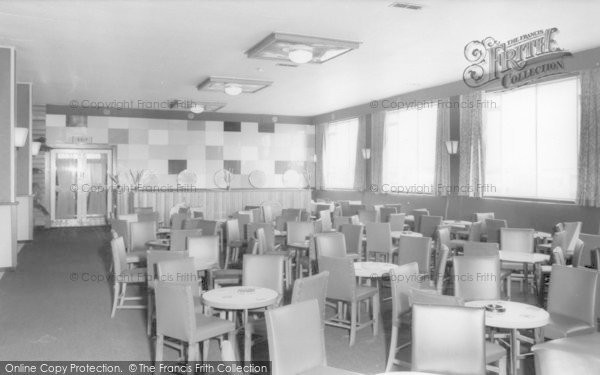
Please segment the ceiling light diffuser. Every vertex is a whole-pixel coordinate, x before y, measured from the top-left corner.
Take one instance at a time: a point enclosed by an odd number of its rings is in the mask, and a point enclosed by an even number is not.
[[[271,85],[273,82],[269,81],[224,77],[209,77],[202,82],[196,87],[200,91],[224,92],[230,95],[238,95],[242,93],[255,93]]]
[[[225,93],[232,96],[236,96],[242,93],[243,90],[242,87],[236,84],[226,84],[224,89]]]
[[[288,56],[291,61],[298,64],[304,64],[309,62],[313,59],[313,55],[312,51],[308,49],[298,48],[299,49],[294,49],[289,52]]]

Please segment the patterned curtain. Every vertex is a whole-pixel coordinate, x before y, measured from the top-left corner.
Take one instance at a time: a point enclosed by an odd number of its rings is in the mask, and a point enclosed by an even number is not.
[[[380,112],[376,112],[371,115],[371,143],[370,147],[371,149],[371,179],[370,184],[378,187],[382,185],[383,163],[383,148],[385,136],[385,118],[386,112],[382,111]]]
[[[578,164],[577,204],[584,206],[600,207],[600,68],[590,70],[583,71],[581,75],[581,111],[580,144]]]
[[[447,191],[444,189],[438,192],[437,185],[450,186],[450,157],[446,148],[445,142],[450,140],[450,111],[449,98],[440,102],[443,105],[438,105],[437,114],[436,147],[435,171],[434,180],[434,191],[435,195],[447,195]]]
[[[328,123],[316,124],[315,135],[315,151],[316,155],[315,176],[315,188],[318,190],[323,190],[324,188],[323,167],[324,169],[323,159],[325,147],[325,130]]]
[[[481,197],[481,192],[477,185],[484,185],[484,175],[483,171],[484,161],[484,148],[482,136],[482,125],[481,92],[474,92],[460,97],[461,108],[460,111],[460,137],[459,150],[460,156],[459,179],[459,185],[463,188],[459,190],[459,195],[464,195],[474,197]],[[467,185],[471,189],[466,189]]]
[[[354,182],[354,189],[362,192],[365,188],[366,174],[366,163],[362,156],[362,149],[366,147],[366,116],[360,116],[358,119],[359,125],[358,123],[357,145]]]

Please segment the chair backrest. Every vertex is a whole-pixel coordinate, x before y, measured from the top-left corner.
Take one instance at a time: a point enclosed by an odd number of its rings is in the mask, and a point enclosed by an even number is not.
[[[350,220],[351,224],[357,225],[361,224],[359,219],[358,215],[352,215],[351,217],[350,215]]]
[[[376,223],[372,222],[366,224],[366,236],[367,242],[366,246],[367,250],[367,253],[372,252],[386,253],[390,253],[393,248],[392,244],[391,229],[390,223]]]
[[[580,239],[577,239],[576,242],[572,259],[571,260],[573,267],[585,267],[585,263],[583,260],[584,252],[583,250],[585,246],[584,242]],[[588,258],[589,260],[589,255]]]
[[[291,301],[292,304],[314,299],[318,300],[319,307],[321,314],[321,318],[324,324],[325,319],[327,286],[329,278],[329,271],[323,271],[315,275],[298,279],[295,280],[293,287]]]
[[[343,224],[340,228],[340,232],[344,235],[345,239],[347,253],[356,254],[362,254],[362,243],[363,225]]]
[[[454,268],[454,276],[455,296],[462,298],[466,301],[479,300],[491,300],[500,299],[500,260],[498,256],[457,256],[453,258]]]
[[[188,257],[180,257],[182,258],[159,261],[156,265],[157,277],[160,281],[168,282],[187,283],[192,287],[192,292],[194,296],[200,296],[201,287],[193,259]]]
[[[269,288],[278,292],[281,297],[283,295],[284,281],[284,257],[281,255],[258,255],[244,254],[243,259],[242,284],[245,286],[249,286]]]
[[[117,236],[118,237],[122,237],[124,242],[124,246],[129,246],[130,242],[129,241],[130,237],[129,230],[129,222],[125,220],[117,219],[111,221],[111,228],[116,232]]]
[[[406,214],[402,213],[397,213],[395,214],[390,214],[389,217],[389,221],[391,228],[392,231],[402,231],[404,230],[405,220]]]
[[[202,270],[220,268],[220,259],[219,236],[211,235],[212,236],[189,237],[187,241],[187,248],[190,257],[194,259],[194,263],[197,270]]]
[[[322,223],[322,230],[325,231],[332,231],[333,229],[333,224],[331,219],[331,215],[329,210],[324,210],[319,212],[319,216]]]
[[[189,283],[184,282],[157,281],[155,288],[156,320],[156,333],[184,341],[191,342],[197,328],[196,324],[193,287]]]
[[[252,215],[253,215],[251,211],[239,211],[235,216],[237,217],[238,229],[240,237],[243,240],[248,239],[247,228],[247,224],[251,223],[252,221]]]
[[[203,235],[218,235],[220,223],[217,221],[201,219],[198,219],[197,224],[197,229],[201,229]]]
[[[428,209],[424,208],[419,208],[417,209],[413,209],[410,213],[414,218],[414,231],[415,231],[419,232],[420,230],[421,216],[425,216],[430,214]]]
[[[481,222],[482,224],[482,228],[481,226],[482,233],[487,233],[487,229],[486,220],[489,219],[495,219],[495,213],[493,212],[487,212],[485,213],[474,213],[474,217],[473,218],[475,222]]]
[[[154,212],[154,208],[152,207],[136,207],[134,208],[134,212],[135,214],[146,213],[152,213]]]
[[[169,210],[169,216],[171,216],[174,214],[178,213],[189,214],[190,210],[190,205],[184,202],[181,202],[176,204]]]
[[[466,241],[463,246],[463,254],[466,256],[499,256],[499,244],[492,242],[484,242]]]
[[[182,225],[182,229],[199,229],[200,221],[204,220],[200,218],[185,218]]]
[[[506,220],[496,219],[485,219],[485,223],[484,227],[486,228],[487,242],[493,242],[500,243],[500,228],[506,228],[507,224]]]
[[[262,214],[262,210],[260,207],[252,206],[246,206],[245,210],[250,211],[252,215],[251,218],[251,222],[253,223],[257,223],[264,222],[263,216]]]
[[[350,300],[354,297],[356,286],[355,274],[353,260],[347,257],[341,258],[326,257],[320,256],[318,259],[318,268],[320,272],[329,271],[329,280],[327,288],[327,298],[338,300]]]
[[[129,222],[130,230],[130,240],[129,251],[147,250],[146,242],[156,239],[156,222],[152,221],[140,222]]]
[[[548,302],[547,311],[552,314],[557,314],[582,321],[592,326],[596,326],[596,318],[595,313],[598,283],[599,271],[582,268],[576,268],[557,265],[553,265],[552,267],[548,297]]]
[[[111,239],[111,251],[112,255],[113,267],[115,275],[120,275],[123,271],[127,270],[127,263],[126,256],[125,245],[123,237],[119,237]]]
[[[188,213],[179,213],[179,212],[171,215],[170,220],[170,226],[172,230],[183,229],[183,225],[184,221],[190,217]]]
[[[345,224],[350,224],[351,222],[351,217],[341,216],[334,216],[333,219],[333,229],[339,231],[341,226]]]
[[[402,204],[384,204],[384,207],[392,208],[396,208],[396,212],[399,213],[401,213],[402,208]]]
[[[400,236],[398,247],[398,264],[401,265],[413,262],[417,262],[421,271],[429,275],[431,263],[431,237]]]
[[[422,215],[420,219],[419,233],[423,234],[423,236],[430,237],[434,237],[436,231],[438,226],[441,225],[442,220],[442,216],[436,216]]]
[[[360,210],[359,212],[358,210],[358,215],[360,223],[364,224],[371,223],[376,223],[377,221],[377,211],[371,210]]]
[[[423,290],[412,288],[410,290],[409,301],[411,306],[415,304],[430,305],[455,306],[463,306],[465,301],[460,298],[454,296],[444,295],[437,293],[433,293],[429,290]]]
[[[203,208],[201,207],[190,207],[190,212],[191,218],[196,219],[203,219],[204,217]]]
[[[410,304],[409,299],[411,287],[418,289],[421,281],[422,281],[419,271],[419,265],[415,262],[402,265],[396,270],[390,270],[391,297],[392,299],[392,323],[394,327],[399,327],[402,315],[410,311]]]
[[[300,374],[317,367],[326,364],[326,358],[324,334],[318,303],[316,300],[309,300],[266,311],[265,313],[268,339],[269,357],[271,364],[272,375],[281,375]]]
[[[591,266],[591,258],[590,254],[592,249],[600,248],[600,235],[580,233],[578,238],[583,242],[583,246],[579,255],[576,261],[574,257],[573,264],[575,266],[579,266],[583,267],[587,266]]]
[[[450,228],[446,226],[442,226],[440,225],[437,229],[435,236],[436,244],[438,249],[443,245],[450,247],[451,238],[450,235]]]
[[[314,233],[315,228],[313,223],[309,222],[304,222],[292,221],[287,223],[287,243],[302,243],[308,240]]]
[[[500,228],[500,246],[503,251],[509,251],[527,253],[533,253],[534,249],[534,229],[514,228]],[[488,241],[489,242],[496,242],[494,241]]]
[[[469,230],[468,241],[473,241],[480,242],[481,240],[481,236],[483,232],[482,227],[482,222],[473,222],[470,227]]]
[[[118,217],[119,220],[124,220],[128,222],[134,222],[138,221],[138,214],[136,213],[132,213],[134,214],[119,214]]]
[[[153,222],[158,223],[159,219],[159,213],[157,212],[141,212],[137,214],[139,223],[140,222],[144,222],[149,221]]]
[[[147,280],[148,284],[154,285],[154,283],[157,278],[158,273],[157,268],[157,264],[160,262],[174,260],[188,257],[188,252],[175,252],[163,250],[147,250],[147,260],[146,264],[147,274]]]
[[[362,210],[366,210],[366,205],[362,204],[350,204],[349,206],[349,210],[350,214],[349,215],[345,215],[343,216],[348,216],[359,215],[359,212]]]
[[[579,237],[582,225],[582,222],[564,222],[564,229],[566,233],[566,248],[564,249],[567,253],[572,254],[576,245],[576,241]]]
[[[300,221],[301,213],[301,209],[290,208],[286,208],[282,210],[281,216],[283,216],[286,222],[295,221]]]
[[[255,237],[258,241],[261,252],[273,251],[275,247],[275,235],[274,228],[273,224],[269,223],[251,223],[247,225],[248,237]],[[262,229],[262,235],[258,236],[259,229]]]
[[[226,221],[226,239],[228,244],[235,241],[239,241],[243,238],[242,237],[240,230],[238,219],[231,219]]]
[[[553,263],[559,265],[565,266],[566,264],[564,253],[561,247],[559,246],[558,246],[552,249],[552,255]]]
[[[438,250],[435,258],[436,264],[435,272],[436,272],[434,279],[435,279],[436,290],[439,294],[443,293],[444,284],[445,276],[446,276],[447,262],[449,254],[449,247],[443,244],[442,244]]]
[[[325,213],[322,211],[327,211],[331,216],[332,210],[332,206],[329,204],[316,204],[315,209],[316,216],[321,217]]]
[[[454,375],[486,375],[485,328],[485,317],[483,309],[454,306],[426,305],[414,304],[412,318],[412,370],[416,371],[449,374]]]
[[[198,229],[192,229],[188,230],[181,229],[177,230],[171,230],[170,239],[170,251],[183,251],[187,250],[187,238],[192,237],[198,237],[202,236],[202,230]]]
[[[345,257],[347,253],[346,249],[346,245],[345,238],[344,234],[337,232],[331,232],[325,233],[316,234],[314,238],[316,247],[317,256],[334,257]]]
[[[397,209],[394,207],[385,207],[385,206],[380,208],[380,222],[389,222],[389,218],[391,214],[395,214],[397,213]]]

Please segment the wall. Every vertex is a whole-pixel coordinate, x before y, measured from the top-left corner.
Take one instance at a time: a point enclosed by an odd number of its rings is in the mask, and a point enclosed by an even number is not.
[[[46,135],[49,146],[67,147],[79,137],[91,137],[92,144],[116,145],[117,151],[116,167],[122,181],[132,171],[147,170],[144,184],[177,187],[177,174],[186,169],[195,173],[198,177],[197,187],[215,188],[214,174],[224,168],[233,170],[232,188],[250,188],[248,177],[251,172],[256,170],[263,171],[267,177],[265,187],[286,187],[283,177],[284,172],[291,168],[301,171],[307,168],[314,177],[314,127],[303,124],[234,121],[190,120],[181,119],[59,114],[47,113],[46,118]],[[300,187],[305,184],[300,180],[297,185],[288,187]]]

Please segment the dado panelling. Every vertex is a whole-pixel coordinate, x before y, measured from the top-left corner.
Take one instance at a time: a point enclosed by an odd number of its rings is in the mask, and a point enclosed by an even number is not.
[[[71,143],[86,142],[96,144],[117,145],[117,168],[122,177],[128,175],[130,170],[135,171],[145,170],[156,174],[158,184],[177,187],[177,174],[184,169],[192,171],[198,175],[198,187],[215,188],[214,174],[221,169],[229,169],[234,175],[231,188],[249,188],[248,174],[256,170],[264,171],[266,178],[265,187],[285,187],[282,176],[287,169],[294,168],[301,172],[308,168],[310,176],[314,176],[314,126],[293,124],[238,122],[171,120],[141,118],[55,115],[48,114],[46,120],[46,136],[50,145],[67,146]],[[310,184],[314,186],[314,177]]]

